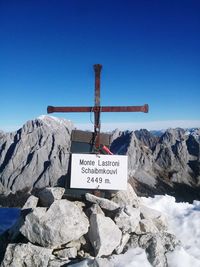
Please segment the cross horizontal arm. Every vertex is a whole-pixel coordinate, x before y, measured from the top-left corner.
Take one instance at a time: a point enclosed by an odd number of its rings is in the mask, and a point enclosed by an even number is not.
[[[146,104],[142,106],[103,106],[97,107],[99,106],[91,107],[61,107],[49,106],[47,107],[47,111],[48,113],[59,112],[143,112],[148,113],[148,109],[149,109],[147,104]]]

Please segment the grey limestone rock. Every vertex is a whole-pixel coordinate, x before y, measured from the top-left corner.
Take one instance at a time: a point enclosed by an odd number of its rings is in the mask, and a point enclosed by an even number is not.
[[[1,182],[0,180],[0,194],[5,194],[6,192],[6,191],[2,183]]]
[[[50,249],[39,247],[34,245],[30,243],[24,244],[19,244],[21,243],[17,244],[9,244],[6,250],[6,251],[3,262],[2,261],[1,267],[20,267],[24,266],[39,267],[39,266],[46,267],[48,266],[49,259],[51,258],[52,254],[52,250]]]
[[[82,236],[77,240],[73,240],[68,243],[63,247],[68,248],[76,248],[77,252],[78,251],[82,248],[80,247],[83,246],[87,244],[87,242],[84,236]]]
[[[166,232],[163,232],[161,236],[162,242],[166,252],[173,251],[176,249],[174,248],[181,246],[181,244],[180,240],[177,239],[176,236],[170,233]]]
[[[19,217],[15,223],[9,230],[9,237],[11,241],[13,241],[17,238],[20,233],[20,229],[24,223],[24,219],[26,215],[30,212],[31,212],[31,210],[36,208],[38,203],[38,198],[32,195],[27,199],[27,201],[26,202],[22,208],[21,213]]]
[[[165,255],[168,251],[172,251],[178,246],[180,246],[180,241],[176,239],[177,238],[173,235],[169,233],[165,232],[160,232],[156,233],[149,233],[142,235],[140,235],[138,242],[139,246],[145,249],[147,254],[147,257],[150,263],[155,267],[160,266],[158,267],[163,267],[167,266],[167,262],[166,255]]]
[[[73,240],[77,240],[88,231],[89,224],[88,220],[86,216],[76,205],[69,201],[65,200],[56,200],[50,207],[46,212],[46,208],[36,208],[29,214],[26,217],[24,225],[20,229],[21,233],[29,240],[33,243],[39,244],[45,247],[55,248],[67,243]]]
[[[119,246],[121,240],[122,234],[118,227],[117,226],[113,221],[113,220],[108,217],[107,217],[102,214],[92,214],[90,217],[90,224],[89,233],[88,233],[90,241],[94,249],[95,253],[96,256],[99,257],[105,255],[111,255],[115,248]]]
[[[162,242],[161,238],[158,237],[160,236],[154,236],[149,240],[148,245],[146,249],[147,257],[149,261],[152,265],[152,266],[157,267],[167,267],[167,260],[165,254],[165,249]]]
[[[104,213],[98,204],[94,204],[89,208],[87,210],[87,214],[89,218],[91,214],[103,214],[104,216]]]
[[[124,154],[128,155],[128,169],[129,177],[131,178],[135,178],[141,182],[149,184],[152,186],[156,186],[156,179],[153,170],[153,160],[152,151],[149,147],[144,145],[136,136],[134,132],[125,131],[127,132],[122,132],[120,136],[114,140],[111,146],[111,151],[113,151],[115,155],[116,154]]]
[[[166,252],[162,242],[161,237],[159,234],[152,234],[148,233],[150,234],[141,235],[138,242],[139,246],[146,250],[148,261],[153,265],[151,266],[158,267],[156,266],[163,267],[167,267],[167,262],[166,258],[165,253]]]
[[[119,245],[115,250],[116,254],[119,254],[123,252],[124,248],[128,242],[130,237],[130,234],[129,233],[126,233],[122,234],[122,236],[121,241]]]
[[[152,150],[154,149],[158,141],[159,137],[156,136],[152,134],[152,133],[145,129],[139,129],[141,130],[137,130],[134,132],[137,138],[137,139],[141,141],[143,145],[148,147]]]
[[[130,233],[135,231],[138,225],[139,225],[140,217],[140,211],[138,208],[134,208],[131,206],[125,206],[125,207],[120,209],[116,215],[114,219],[114,220],[116,224],[121,230],[123,233],[126,232]]]
[[[119,205],[116,203],[107,199],[95,196],[89,193],[86,193],[85,196],[86,200],[92,203],[98,204],[101,208],[106,210],[113,211],[119,208]]]
[[[76,258],[77,254],[77,249],[74,247],[70,247],[72,248],[66,248],[58,250],[53,254],[55,255],[59,258],[63,259]]]
[[[27,200],[23,207],[22,206],[22,210],[25,209],[33,209],[37,207],[38,201],[39,199],[36,197],[32,195],[27,199]]]
[[[65,191],[65,188],[61,187],[47,187],[38,193],[39,201],[40,199],[40,204],[45,207],[49,207],[55,200],[60,200],[62,197]]]
[[[199,158],[200,160],[199,153],[199,149],[200,145],[199,140],[194,138],[191,134],[188,135],[186,131],[182,129],[179,128],[175,129],[168,129],[161,137],[155,148],[155,150],[153,154],[154,158],[155,166],[155,170],[158,174],[163,176],[163,178],[168,178],[172,182],[183,183],[189,185],[194,185],[199,182],[200,176],[200,171],[198,170]]]
[[[69,173],[68,169],[70,153],[72,123],[66,120],[50,116],[42,116],[34,120],[28,121],[22,128],[15,132],[11,133],[0,133],[0,193],[6,195],[23,190],[29,191],[32,189],[57,186],[64,186],[68,180]],[[196,129],[192,131],[178,129],[169,129],[158,138],[154,136],[148,131],[143,129],[139,131],[132,132],[128,131],[122,132],[117,131],[112,135],[112,139],[111,149],[114,154],[124,154],[128,155],[128,171],[130,184],[135,184],[136,192],[154,192],[163,193],[167,186],[170,192],[174,192],[174,187],[178,195],[177,183],[183,185],[188,186],[192,189],[200,186],[200,130]],[[147,189],[143,188],[145,184]]]
[[[77,240],[73,240],[66,244],[65,247],[66,248],[75,248],[77,251],[80,250],[82,244],[84,243],[85,245],[86,240],[85,242],[84,237],[81,237],[81,238]]]
[[[49,208],[45,207],[37,207],[37,203],[38,199],[32,196],[30,197],[22,210],[22,214],[16,226],[7,231],[4,241],[5,244],[0,244],[2,250],[6,252],[1,267],[36,266],[58,267],[63,266],[98,266],[107,267],[113,266],[112,257],[106,258],[114,253],[119,254],[124,253],[131,248],[141,247],[146,251],[147,257],[152,266],[167,267],[166,253],[175,249],[180,243],[175,236],[167,232],[167,222],[165,216],[160,213],[141,204],[141,199],[137,208],[132,205],[125,205],[125,203],[120,207],[114,202],[88,194],[90,200],[99,204],[94,204],[74,201],[74,202],[64,199],[54,201]],[[88,220],[83,210],[87,209],[87,204],[91,206],[87,211]],[[20,243],[16,244],[16,242],[27,242],[26,239],[32,243],[24,244]],[[105,208],[105,214],[99,205]],[[25,237],[18,236],[19,232]],[[1,259],[4,255],[0,253]],[[86,260],[80,262],[81,258]],[[108,213],[110,217],[104,215]],[[13,245],[8,243],[13,241]]]
[[[71,133],[73,127],[72,123],[66,120],[48,116],[43,116],[34,120],[28,121],[22,128],[15,132],[4,134],[0,140],[0,180],[3,186],[4,193],[11,190],[13,193],[27,188],[29,190],[33,188],[43,188],[47,186],[54,186],[62,183],[64,184],[63,178],[67,174],[69,158],[69,153]]]
[[[162,181],[169,187],[168,189],[172,192],[174,191],[173,187],[177,188],[176,190],[176,194],[181,194],[176,186],[177,183],[192,187],[198,187],[200,184],[200,139],[200,132],[198,128],[191,132],[183,129],[177,128],[175,129],[169,129],[160,136],[153,137],[147,130],[143,130],[132,132],[127,131],[114,134],[111,150],[116,154],[128,154],[128,160],[129,180],[133,185],[135,182],[138,192],[144,192],[143,185],[147,186],[146,188],[155,194],[155,192],[162,193],[164,192]]]
[[[156,210],[150,208],[143,205],[140,205],[140,207],[141,215],[142,219],[148,219],[153,222],[156,227],[157,227],[159,231],[163,231],[167,230],[168,225],[167,224],[167,220],[166,216],[162,213]]]
[[[141,221],[140,219],[139,226],[140,226],[139,231],[137,231],[138,234],[145,233],[158,233],[159,230],[158,229],[155,225],[151,219],[142,219]]]
[[[135,248],[140,246],[139,243],[140,235],[138,235],[134,233],[130,234],[130,237],[124,249],[126,251],[131,248]]]
[[[85,203],[80,201],[73,201],[74,204],[82,210],[84,209],[85,205]]]
[[[136,208],[139,207],[139,199],[136,194],[132,186],[128,183],[127,186],[127,190],[123,190],[119,191],[112,196],[111,200],[116,203],[121,207],[128,205],[133,206]]]

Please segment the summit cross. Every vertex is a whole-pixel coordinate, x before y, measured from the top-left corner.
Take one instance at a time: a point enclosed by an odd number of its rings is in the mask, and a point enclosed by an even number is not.
[[[95,104],[96,105],[87,107],[83,106],[71,106],[73,107],[65,106],[60,106],[62,107],[54,106],[49,106],[47,107],[47,111],[48,113],[59,112],[94,112],[94,145],[96,150],[99,150],[100,146],[100,126],[101,128],[100,120],[100,116],[101,112],[143,112],[148,113],[148,104],[144,104],[143,106],[101,106],[100,103],[100,78],[101,74],[102,66],[101,64],[95,64],[94,66],[95,78]]]

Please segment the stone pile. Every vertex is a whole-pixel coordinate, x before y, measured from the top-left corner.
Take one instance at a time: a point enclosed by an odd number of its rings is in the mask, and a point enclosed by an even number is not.
[[[145,251],[148,259],[152,266],[161,267],[167,266],[165,254],[169,251],[173,251],[179,243],[174,236],[167,231],[167,222],[164,215],[143,205],[141,201],[136,195],[132,187],[128,184],[127,191],[119,191],[112,196],[109,200],[104,198],[98,197],[90,193],[86,193],[84,201],[69,201],[64,194],[64,188],[58,187],[44,189],[35,196],[31,195],[25,204],[21,211],[21,216],[13,227],[6,232],[1,238],[4,238],[4,255],[0,267],[42,266],[47,267],[74,266],[74,267],[93,266],[107,267],[114,266],[112,262],[112,255],[124,253],[130,248],[142,247]]]

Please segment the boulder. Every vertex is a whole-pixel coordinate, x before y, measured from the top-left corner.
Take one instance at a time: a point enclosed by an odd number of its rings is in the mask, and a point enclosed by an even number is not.
[[[87,210],[88,217],[90,217],[91,214],[103,214],[104,216],[104,213],[98,204],[94,204],[89,208]]]
[[[9,244],[7,247],[3,262],[2,261],[1,267],[20,267],[24,266],[39,267],[37,266],[47,267],[48,265],[49,259],[50,259],[52,255],[52,251],[51,249],[39,247],[34,245],[30,243],[24,244],[18,243],[20,244]]]
[[[119,246],[121,240],[122,234],[118,227],[113,221],[113,220],[108,217],[107,217],[102,214],[93,214],[90,216],[90,220],[89,237],[90,241],[94,249],[95,255],[98,257],[105,255],[111,255],[115,248]]]
[[[38,201],[39,199],[36,197],[32,195],[27,199],[27,200],[23,207],[21,208],[24,209],[33,209],[37,207]]]
[[[175,250],[175,248],[180,246],[181,245],[181,241],[177,239],[175,235],[172,234],[167,232],[163,232],[161,237],[162,241],[164,247],[166,252],[171,252]]]
[[[59,250],[55,251],[54,255],[55,255],[59,258],[63,259],[76,258],[77,254],[77,249],[74,247],[70,247],[72,248],[66,248]]]
[[[149,261],[152,265],[154,267],[167,267],[167,260],[165,254],[165,249],[163,245],[162,241],[159,235],[153,235],[151,239],[148,241],[146,249],[147,257]]]
[[[140,227],[138,232],[137,232],[138,234],[145,233],[157,233],[159,232],[158,228],[154,225],[153,221],[149,219],[142,219],[141,221],[140,219],[139,225]]]
[[[65,191],[65,188],[61,187],[48,187],[46,188],[45,188],[41,191],[38,194],[39,199],[40,201],[40,205],[45,207],[49,207],[55,200],[60,200],[62,197]]]
[[[84,209],[86,205],[85,204],[84,202],[78,201],[73,201],[74,204],[82,210]]]
[[[56,200],[50,207],[46,212],[46,208],[37,208],[32,212],[26,216],[25,222],[20,231],[30,242],[39,244],[44,247],[55,248],[67,243],[73,240],[77,240],[88,231],[89,223],[87,218],[85,214],[73,203],[67,200]]]
[[[32,195],[27,199],[27,200],[23,207],[22,207],[20,216],[14,224],[9,230],[9,237],[11,241],[15,241],[17,237],[18,237],[20,233],[20,229],[24,223],[24,219],[27,214],[33,209],[37,207],[38,201],[39,199],[36,197]]]
[[[160,267],[167,267],[167,264],[165,254],[165,249],[162,242],[161,237],[159,234],[154,234],[148,233],[150,234],[141,235],[138,242],[139,246],[145,249],[149,262],[155,267],[159,266]]]
[[[125,252],[130,249],[136,248],[140,246],[139,243],[140,235],[138,235],[134,233],[133,233],[129,235],[131,236],[130,237],[126,245],[125,246],[124,250],[123,251]]]
[[[114,267],[112,257],[106,258],[114,253],[117,254],[125,253],[129,248],[141,247],[146,251],[147,257],[152,266],[165,267],[167,264],[166,253],[175,249],[180,243],[174,235],[166,232],[167,226],[166,217],[162,213],[147,207],[138,202],[139,207],[130,200],[125,203],[125,191],[117,192],[116,202],[101,198],[88,193],[86,195],[87,201],[71,201],[64,199],[54,200],[52,204],[48,202],[49,207],[38,207],[38,198],[31,196],[27,201],[22,209],[20,217],[16,225],[6,232],[4,238],[0,237],[0,261],[6,253],[1,267],[36,266],[58,267],[67,266]],[[62,193],[58,198],[62,197]],[[14,243],[9,245],[10,242]]]
[[[180,241],[176,239],[177,238],[173,235],[169,233],[165,232],[160,232],[158,233],[148,233],[140,236],[139,240],[138,241],[139,246],[145,249],[146,251],[149,262],[155,267],[160,266],[158,267],[163,267],[167,266],[167,261],[166,256],[165,256],[168,251],[172,251],[178,246],[180,246]]]
[[[92,203],[98,204],[101,208],[106,210],[113,211],[119,208],[119,205],[114,202],[107,199],[95,196],[89,193],[86,193],[85,196],[86,200]]]
[[[166,216],[162,213],[156,210],[150,208],[143,205],[140,205],[141,217],[143,219],[147,219],[152,220],[155,225],[158,229],[159,231],[163,231],[167,230],[168,225],[167,224],[167,220]]]
[[[119,245],[115,250],[116,254],[119,254],[123,252],[124,248],[128,241],[130,237],[130,234],[128,233],[124,233],[126,234],[122,234],[122,236],[121,241]]]
[[[126,206],[122,208],[121,208],[115,217],[114,220],[116,224],[122,231],[122,232],[126,232],[130,233],[135,231],[137,226],[138,226],[140,219],[140,210],[132,207],[133,206]]]
[[[76,248],[77,251],[80,250],[82,244],[85,244],[86,242],[83,236],[78,240],[73,240],[65,245],[65,248]]]
[[[132,206],[136,208],[139,207],[139,199],[136,194],[132,186],[128,183],[127,186],[127,190],[123,190],[119,191],[115,194],[113,196],[111,200],[116,203],[121,207],[128,205]]]

